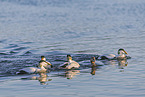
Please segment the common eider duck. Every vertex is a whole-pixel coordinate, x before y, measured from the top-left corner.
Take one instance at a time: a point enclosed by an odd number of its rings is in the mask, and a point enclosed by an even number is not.
[[[58,67],[61,69],[66,69],[79,68],[80,67],[79,63],[75,62],[77,61],[72,60],[72,59],[71,55],[67,55],[67,61],[69,62],[66,62]]]
[[[123,49],[121,47],[118,51],[118,55],[111,54],[107,54],[99,56],[98,59],[101,60],[115,60],[115,59],[119,60],[126,59],[130,59],[132,57],[128,56],[127,57],[128,53]]]
[[[15,73],[18,74],[27,74],[40,73],[48,72],[48,68],[52,67],[52,64],[46,61],[46,58],[43,56],[41,56],[41,61],[39,63],[38,67],[28,67],[21,69],[17,72]]]

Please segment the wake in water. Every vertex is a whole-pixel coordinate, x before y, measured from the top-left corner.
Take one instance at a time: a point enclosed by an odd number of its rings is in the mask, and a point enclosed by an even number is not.
[[[17,72],[21,69],[28,67],[37,67],[37,64],[38,66],[40,60],[40,56],[39,55],[35,55],[28,53],[30,55],[25,54],[17,56],[18,55],[1,55],[0,60],[0,72],[1,70],[0,75],[1,76],[16,75],[16,71]],[[59,55],[53,54],[55,55],[45,55],[46,59],[50,62],[51,62],[54,67],[52,68],[55,68],[50,70],[57,71],[60,69],[56,68],[61,64],[62,64],[67,61],[66,55],[68,54],[63,54]],[[93,57],[96,57],[97,59],[98,55],[84,54],[78,54],[74,55],[72,54],[73,59],[77,62],[79,63],[80,62],[81,67],[80,69],[85,67],[81,65],[84,63],[87,64],[91,64],[90,63],[89,61],[85,63],[84,60],[90,60],[92,56]]]
[[[4,55],[0,57],[0,69],[1,73],[0,71],[0,76],[6,76],[19,74],[17,72],[20,70],[30,69],[30,68],[34,67],[35,70],[32,70],[35,72],[32,72],[29,74],[34,73],[40,73],[38,72],[37,71],[37,67],[39,63],[40,59],[40,56],[38,55],[34,55],[30,53],[32,52],[26,52],[25,54],[17,56],[13,55]],[[46,58],[51,64],[52,62],[53,68],[49,68],[47,72],[54,71],[54,72],[61,71],[66,71],[67,69],[57,68],[62,64],[67,61],[67,57],[66,56],[67,54],[51,54],[49,55],[45,55]],[[85,54],[72,54],[72,56],[73,60],[74,60],[80,64],[80,68],[77,70],[82,70],[87,68],[91,68],[91,64],[90,60],[93,56],[96,59],[98,59],[99,55]],[[111,65],[116,64],[117,61],[118,63],[118,64],[122,69],[124,66],[128,66],[125,64],[127,64],[127,60],[123,61],[122,60],[118,61],[114,60],[96,60],[95,64],[96,63],[99,67],[100,66],[111,64]],[[96,70],[94,69],[93,69],[91,70]],[[24,72],[22,73],[27,73],[25,72]],[[70,68],[69,69],[73,69],[71,68]],[[74,68],[73,70],[75,70]]]

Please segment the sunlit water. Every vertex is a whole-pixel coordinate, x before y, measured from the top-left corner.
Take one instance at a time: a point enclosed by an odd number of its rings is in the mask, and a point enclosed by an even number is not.
[[[109,97],[145,97],[145,38],[145,0],[0,0],[0,97],[36,97],[40,96],[47,97]],[[81,68],[77,70],[66,71],[62,70],[52,70],[50,73],[46,73],[47,77],[40,76],[39,74],[25,75],[16,75],[17,71],[22,68],[32,66],[36,66],[40,60],[40,56],[43,55],[56,67],[66,61],[66,54],[71,54],[75,60],[81,64]],[[126,61],[128,62],[127,66],[120,66],[117,61],[113,62],[107,63],[102,66],[95,71],[94,75],[91,74],[91,68],[83,65],[90,65],[89,60],[92,56],[94,56],[111,53],[116,55],[119,48],[124,48],[132,58]],[[89,61],[85,63],[84,61]]]

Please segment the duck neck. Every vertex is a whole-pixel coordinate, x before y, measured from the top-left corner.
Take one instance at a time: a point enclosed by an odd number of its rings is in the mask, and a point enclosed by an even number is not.
[[[40,67],[42,70],[46,70],[46,68],[41,65]]]
[[[72,57],[69,57],[67,58],[68,62],[72,62]]]
[[[125,52],[124,51],[120,51],[119,50],[118,55],[125,55]]]
[[[67,60],[71,63],[72,61],[72,59]]]

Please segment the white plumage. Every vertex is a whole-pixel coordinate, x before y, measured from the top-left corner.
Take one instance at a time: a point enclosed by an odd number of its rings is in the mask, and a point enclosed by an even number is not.
[[[69,55],[67,55],[67,58],[68,62],[66,62],[58,67],[61,69],[66,69],[79,68],[80,67],[79,63],[75,62],[77,61],[72,60],[72,57]]]
[[[29,74],[36,73],[40,73],[47,72],[48,69],[52,67],[52,64],[49,62],[47,62],[45,57],[43,56],[41,56],[41,59],[39,63],[38,67],[28,67],[21,69],[17,72],[15,73],[18,74],[27,74],[25,73]]]
[[[117,59],[117,60],[130,58],[130,57],[126,55],[128,54],[124,49],[120,48],[118,51],[118,55],[111,54],[107,54],[99,56],[98,59],[101,60],[112,60]]]

